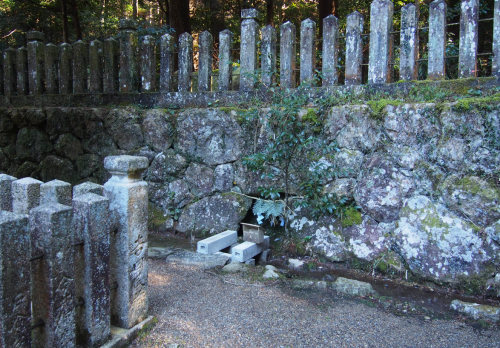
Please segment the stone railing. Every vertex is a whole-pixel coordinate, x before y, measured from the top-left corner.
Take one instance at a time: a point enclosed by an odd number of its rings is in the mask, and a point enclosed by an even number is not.
[[[140,173],[147,167],[148,161],[145,157],[116,156],[105,158],[105,167],[112,175],[111,179],[103,186],[88,182],[73,187],[68,183],[56,180],[46,183],[30,178],[17,179],[0,173],[0,347],[73,347],[78,346],[97,347],[110,339],[110,325],[129,329],[146,318],[148,305],[147,290],[147,183],[140,180]]]
[[[145,92],[226,92],[230,90],[251,91],[256,88],[255,76],[259,74],[263,85],[269,87],[278,79],[282,88],[295,88],[298,82],[310,82],[317,69],[321,70],[322,87],[336,86],[339,80],[339,39],[345,40],[342,53],[345,63],[343,79],[348,86],[362,83],[362,65],[368,65],[368,84],[392,83],[394,69],[393,56],[394,50],[393,41],[395,35],[400,35],[399,72],[400,80],[409,81],[416,80],[418,61],[427,60],[427,79],[445,79],[446,43],[446,2],[442,0],[431,2],[429,10],[427,59],[418,59],[419,33],[417,7],[411,3],[401,8],[401,27],[399,32],[393,32],[393,3],[388,0],[375,0],[371,5],[369,34],[363,34],[364,17],[358,12],[348,14],[345,33],[340,33],[338,19],[331,15],[323,20],[323,39],[316,40],[316,23],[310,19],[302,21],[300,29],[300,43],[296,41],[296,26],[289,22],[281,24],[278,44],[276,30],[272,25],[260,28],[256,20],[258,14],[255,9],[242,10],[239,80],[234,77],[233,64],[232,33],[227,29],[219,33],[218,66],[217,82],[212,84],[213,62],[213,36],[207,31],[200,33],[197,81],[193,73],[193,37],[187,33],[180,34],[177,46],[171,34],[162,35],[158,48],[154,36],[144,36],[139,43],[135,22],[128,19],[121,20],[119,36],[101,42],[96,40],[88,44],[80,40],[73,44],[45,45],[43,33],[27,32],[27,47],[6,50],[2,56],[3,77],[0,90],[4,96],[90,94],[114,94],[114,98],[99,103],[122,102],[116,93]],[[459,79],[476,76],[479,21],[478,0],[463,0],[461,8],[458,67]],[[495,1],[494,18],[494,28],[492,54],[492,75],[500,76],[500,2]],[[368,64],[363,64],[363,42],[369,36],[369,51]],[[315,61],[317,46],[321,46],[322,56],[321,67]],[[178,71],[173,71],[174,54],[178,55]],[[300,70],[299,81],[296,81],[296,70]],[[279,72],[276,67],[279,47]],[[134,102],[148,102],[145,97]],[[300,69],[296,69],[297,57],[300,62]],[[161,104],[161,99],[155,98],[156,102]],[[298,55],[295,47],[301,48]],[[86,103],[93,101],[85,97]]]

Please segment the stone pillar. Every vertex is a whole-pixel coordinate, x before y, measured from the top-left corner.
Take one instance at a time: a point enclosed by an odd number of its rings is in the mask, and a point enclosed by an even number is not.
[[[459,78],[464,78],[476,76],[476,58],[478,43],[478,36],[479,2],[478,0],[462,0],[461,5],[460,28],[459,62]]]
[[[193,66],[193,40],[192,36],[188,33],[184,33],[179,36],[179,57],[178,62],[179,66],[178,77],[178,92],[187,92],[191,91],[191,78]]]
[[[142,38],[140,51],[141,53],[141,92],[154,92],[156,89],[156,45],[154,37],[150,35],[147,35]]]
[[[494,0],[494,12],[493,17],[494,15],[493,34],[493,45],[492,76],[500,76],[500,0]]]
[[[207,31],[203,31],[199,36],[199,59],[198,82],[198,91],[211,91],[212,60],[212,56],[213,38],[211,34]]]
[[[57,46],[50,43],[45,46],[44,57],[45,79],[45,90],[46,94],[58,94],[59,90],[58,86],[57,71],[58,50]]]
[[[241,28],[240,62],[240,85],[239,87],[241,91],[252,91],[255,87],[255,74],[258,67],[258,61],[257,44],[259,40],[259,30],[258,25],[255,19],[258,17],[258,11],[254,9],[242,9],[241,14],[242,21]]]
[[[103,189],[105,188],[101,185],[90,182],[86,182],[81,184],[80,184],[73,187],[73,198],[90,193],[91,193],[103,196]]]
[[[173,89],[173,83],[172,79],[174,63],[174,38],[168,34],[164,34],[161,38],[161,42],[160,67],[160,92],[171,92]]]
[[[445,79],[445,54],[446,32],[446,12],[447,8],[445,0],[435,0],[430,4],[429,15],[429,28],[428,51],[428,79]]]
[[[17,214],[29,214],[30,210],[40,205],[40,186],[42,183],[41,181],[28,177],[27,177],[12,182],[12,202],[13,212]]]
[[[117,92],[119,89],[119,72],[118,68],[119,64],[119,44],[115,39],[111,38],[104,41],[104,69],[103,88],[103,92],[108,93]]]
[[[17,58],[16,56],[17,64],[17,95],[26,95],[29,93],[28,78],[27,52],[27,50],[24,46],[17,49]]]
[[[136,30],[137,26],[136,22],[132,19],[120,19],[120,71],[119,76],[120,92],[128,93],[129,92],[137,92],[138,88],[137,54],[138,42]]]
[[[218,89],[220,91],[226,91],[230,90],[230,84],[232,69],[232,62],[231,53],[233,37],[231,30],[225,29],[219,33],[219,66]]]
[[[88,45],[80,40],[73,44],[73,93],[78,94],[82,94],[87,92],[87,73],[88,51]]]
[[[338,61],[338,20],[334,15],[330,15],[323,19],[323,35],[322,58],[322,83],[323,87],[332,86],[336,85],[338,82],[338,73],[337,69]]]
[[[73,51],[72,46],[66,43],[60,44],[60,52],[59,75],[59,88],[60,94],[68,94],[72,93],[73,89],[72,77],[73,73],[72,65],[73,59]]]
[[[268,25],[262,29],[261,34],[262,34],[261,49],[262,84],[267,87],[271,87],[275,84],[276,80],[276,71],[277,43],[277,39],[276,30],[272,25]]]
[[[369,57],[368,82],[371,84],[378,84],[391,82],[390,64],[392,59],[392,42],[391,38],[393,15],[393,3],[389,0],[376,0],[371,3],[370,20],[370,34]]]
[[[104,53],[104,46],[102,42],[98,40],[95,40],[90,43],[89,50],[89,63],[90,79],[89,84],[90,92],[99,93],[103,92],[103,68],[102,64]]]
[[[0,51],[0,95],[6,95],[4,92],[4,53]]]
[[[71,206],[72,202],[72,193],[71,184],[63,181],[57,180],[53,180],[51,181],[40,185],[40,204],[58,203],[64,205]]]
[[[12,183],[17,180],[16,178],[5,174],[0,174],[0,210],[13,212],[12,203]]]
[[[110,201],[110,220],[114,227],[110,235],[110,266],[111,272],[110,277],[111,291],[110,295],[111,307],[111,323],[122,328],[130,328],[146,318],[148,308],[147,287],[148,282],[147,257],[147,222],[148,216],[147,212],[148,206],[147,183],[141,180],[141,174],[148,166],[148,161],[146,157],[124,156],[105,157],[104,166],[112,176],[110,180],[104,184],[105,195]]]
[[[14,66],[16,63],[16,52],[13,48],[9,48],[4,51],[3,56],[3,86],[4,90],[3,92],[5,96],[9,96],[13,95],[16,91],[16,84],[17,86]]]
[[[74,230],[72,221],[73,215],[71,207],[55,203],[40,206],[31,210],[29,219],[31,246],[31,284],[33,325],[43,321],[44,325],[32,330],[33,347],[76,347],[75,332],[75,291],[74,268]]]
[[[31,347],[31,335],[30,328],[31,324],[30,293],[30,243],[27,216],[4,211],[0,211],[0,268],[2,271],[0,273],[0,347]]]
[[[84,242],[76,247],[75,254],[75,289],[76,299],[80,301],[85,305],[76,307],[76,334],[77,344],[88,347],[99,347],[107,341],[110,335],[110,304],[109,299],[110,293],[109,272],[110,268],[109,261],[110,254],[109,233],[109,200],[101,196],[92,193],[88,193],[74,198],[73,202],[74,222],[74,227],[76,235],[76,244]]]
[[[315,63],[316,49],[314,40],[316,33],[316,23],[309,18],[301,22],[300,45],[300,83],[307,82],[311,85],[313,83]]]
[[[44,48],[45,46],[43,42],[44,40],[44,34],[40,32],[35,31],[31,31],[26,34],[26,38],[28,42],[27,46],[28,62],[28,70],[29,92],[30,95],[40,95],[43,93],[44,83],[43,79],[44,77],[43,70]]]
[[[295,25],[288,21],[281,25],[280,36],[280,86],[283,88],[295,88],[295,83],[296,51],[295,43],[296,35],[296,30]]]
[[[346,33],[345,79],[345,85],[356,85],[361,83],[362,79],[362,72],[361,67],[363,55],[363,48],[361,35],[363,31],[364,18],[359,12],[355,11],[347,16]]]
[[[417,71],[418,45],[418,15],[416,6],[411,3],[401,8],[401,18],[400,41],[400,80],[410,81],[418,79]]]

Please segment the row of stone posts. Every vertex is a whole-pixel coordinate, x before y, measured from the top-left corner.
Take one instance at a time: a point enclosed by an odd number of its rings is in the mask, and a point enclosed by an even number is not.
[[[17,179],[0,173],[0,347],[98,347],[110,339],[110,325],[126,328],[130,328],[146,318],[148,305],[147,292],[147,184],[140,179],[141,172],[147,167],[147,159],[143,157],[117,156],[105,158],[105,167],[113,176],[104,186],[87,182],[73,187],[68,183],[56,180],[46,183],[30,178]]]
[[[135,21],[128,19],[120,20],[119,41],[112,38],[102,42],[95,40],[88,45],[82,41],[57,47],[51,44],[43,45],[43,34],[38,32],[27,32],[27,48],[6,49],[3,55],[3,95],[30,95],[46,94],[134,92],[170,92],[174,90],[174,65],[175,43],[172,35],[166,34],[160,38],[160,60],[159,83],[157,87],[156,54],[157,47],[155,38],[148,35],[138,42]],[[277,40],[276,29],[270,25],[260,29],[256,20],[258,13],[255,9],[243,9],[242,13],[239,86],[231,86],[232,76],[232,34],[227,29],[219,33],[219,57],[218,92],[238,88],[243,91],[254,90],[259,61],[258,44],[260,35],[260,59],[262,84],[269,87],[276,82]],[[296,45],[296,27],[289,21],[281,25],[279,46],[280,64],[279,70],[280,84],[283,88],[293,88],[297,85],[295,69],[297,57],[296,46],[300,47],[300,83],[311,81],[316,67],[316,23],[309,18],[301,22],[300,35],[300,45]],[[389,0],[376,0],[371,3],[370,18],[368,80],[371,84],[392,82],[393,32],[393,3]],[[436,0],[429,4],[428,79],[441,79],[445,78],[446,40],[446,0]],[[475,76],[478,34],[478,0],[462,0],[460,24],[459,78]],[[418,36],[418,15],[416,6],[410,3],[401,9],[400,50],[400,80],[417,80]],[[345,84],[361,84],[363,53],[363,16],[357,11],[347,16],[345,37]],[[331,15],[323,20],[322,57],[322,86],[332,86],[338,84],[339,26],[337,18]],[[178,92],[192,91],[193,59],[193,37],[187,33],[179,35],[178,50]],[[199,48],[198,91],[211,91],[213,36],[205,30],[199,36]],[[500,75],[500,3],[496,0],[494,14],[493,75]]]

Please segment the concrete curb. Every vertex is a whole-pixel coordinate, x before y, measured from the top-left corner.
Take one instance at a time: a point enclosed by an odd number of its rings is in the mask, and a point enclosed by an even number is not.
[[[125,329],[117,327],[111,326],[111,340],[105,344],[99,348],[123,348],[127,346],[134,340],[138,337],[139,333],[150,330],[156,325],[157,319],[153,316],[149,316],[148,318],[133,327],[129,329]]]

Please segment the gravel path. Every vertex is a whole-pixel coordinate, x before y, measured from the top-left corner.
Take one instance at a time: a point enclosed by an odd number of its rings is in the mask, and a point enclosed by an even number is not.
[[[375,307],[368,306],[355,300],[344,298],[330,291],[293,291],[281,282],[265,287],[257,286],[246,278],[235,276],[229,281],[240,286],[223,282],[221,277],[203,271],[198,268],[169,264],[161,260],[149,260],[149,286],[150,314],[157,317],[158,323],[147,336],[135,341],[130,347],[177,347],[181,348],[200,347],[420,347],[500,347],[500,330],[476,330],[470,326],[455,320],[428,320],[415,316],[402,317]]]

